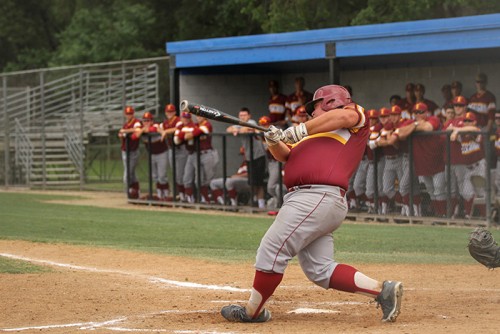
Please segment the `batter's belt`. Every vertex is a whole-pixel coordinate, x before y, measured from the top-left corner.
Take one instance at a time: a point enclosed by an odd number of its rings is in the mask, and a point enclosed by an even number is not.
[[[311,189],[330,192],[338,194],[342,197],[344,197],[346,192],[346,190],[342,188],[337,186],[325,185],[298,185],[300,186],[295,186],[288,188],[288,193],[293,192],[299,190],[307,189]]]

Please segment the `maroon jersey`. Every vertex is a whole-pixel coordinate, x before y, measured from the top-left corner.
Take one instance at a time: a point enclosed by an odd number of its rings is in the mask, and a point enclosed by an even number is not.
[[[496,98],[491,92],[487,91],[480,95],[477,93],[471,96],[469,100],[468,109],[472,110],[476,114],[477,122],[477,127],[482,127],[486,126],[489,120],[494,120],[495,116],[496,106]]]
[[[292,114],[293,114],[298,107],[302,105],[304,105],[308,102],[312,100],[313,94],[307,91],[303,90],[303,91],[298,93],[296,92],[293,93],[288,96],[287,104],[287,108],[291,110]]]
[[[427,106],[429,111],[433,114],[435,114],[435,112],[439,107],[434,101],[427,99],[424,98],[423,101],[418,101],[425,103]]]
[[[500,128],[497,128],[496,132],[495,145],[496,153],[497,157],[500,157]]]
[[[467,165],[475,163],[484,158],[484,153],[482,140],[483,136],[479,134],[480,135],[472,134],[464,134],[459,135],[457,140],[460,142],[461,147],[461,151],[464,162]]]
[[[375,140],[380,137],[380,133],[383,128],[382,124],[378,123],[377,124],[369,128],[370,133],[369,136],[369,140]],[[373,161],[374,159],[374,150],[370,149],[367,145],[367,149],[366,154],[369,161]],[[381,150],[380,148],[376,148],[377,154],[381,154]]]
[[[338,129],[330,132],[311,135],[292,146],[289,156],[284,168],[284,183],[289,188],[295,186],[316,184],[338,186],[347,190],[349,179],[355,171],[363,155],[369,135],[368,123],[364,115],[364,111],[362,107],[353,103],[343,108],[355,109],[359,114],[359,121],[357,125],[349,129]]]
[[[413,137],[413,152],[415,172],[417,176],[430,176],[444,171],[445,165],[442,154],[444,150],[444,142],[442,137],[437,135],[422,135]],[[441,127],[440,120],[435,116],[426,117],[426,121],[432,125],[432,131],[439,131]]]
[[[406,140],[398,140],[397,145],[398,146],[396,149],[399,154],[403,154],[408,153],[408,139],[404,139]],[[395,128],[394,134],[398,136],[398,129],[406,126],[413,123],[415,121],[408,119],[400,119],[396,125],[395,126],[396,130]]]
[[[284,120],[286,118],[287,102],[288,98],[284,95],[280,94],[278,95],[270,98],[269,103],[268,101],[269,116],[271,120],[271,123],[276,123],[276,122]]]
[[[181,121],[179,116],[175,116],[170,119],[165,119],[161,125],[162,130],[166,130],[168,129],[175,128],[178,124]],[[171,136],[167,136],[167,143],[169,147],[172,147],[173,143],[173,137]]]
[[[139,139],[133,134],[129,134],[129,149],[130,151],[134,151],[138,149],[139,145]],[[141,122],[138,119],[134,118],[129,121],[131,122],[126,122],[122,127],[122,129],[132,129],[137,128],[142,126]],[[126,151],[126,141],[124,136],[122,139],[121,137],[121,149],[122,151]]]
[[[397,104],[401,109],[403,114],[404,113],[411,114],[413,109],[414,103],[405,98],[403,99],[401,99]]]
[[[450,163],[454,165],[458,165],[463,164],[465,163],[462,155],[460,142],[456,141],[450,141]],[[459,117],[450,120],[445,123],[442,130],[446,130],[451,124],[455,127],[459,127],[463,126],[463,117]],[[444,160],[446,163],[447,159],[447,154],[446,150],[447,149],[443,150],[444,154]]]
[[[394,129],[394,124],[391,122],[387,122],[382,128],[380,133],[380,137],[383,139],[388,139],[392,134],[395,128]],[[391,158],[397,156],[398,152],[397,148],[391,145],[387,146],[383,146],[382,148],[382,152],[384,156]]]
[[[151,133],[151,138],[150,140],[147,136],[143,136],[143,141],[147,150],[152,152],[150,153],[154,154],[160,154],[165,152],[168,148],[166,142],[161,140],[161,134],[159,134],[159,132],[160,124],[154,124],[148,128],[150,135]],[[151,141],[151,145],[149,144]]]
[[[174,144],[179,145],[184,144],[189,153],[193,153],[196,150],[194,137],[198,136],[202,133],[198,125],[191,121],[185,125],[181,122],[176,126],[176,130],[174,134]],[[185,137],[189,133],[193,134],[193,138],[186,140]]]
[[[203,151],[212,149],[211,139],[211,135],[210,135],[213,131],[213,129],[211,123],[207,120],[203,120],[202,122],[198,124],[199,133],[199,135],[197,131],[195,135],[200,137],[200,151]]]

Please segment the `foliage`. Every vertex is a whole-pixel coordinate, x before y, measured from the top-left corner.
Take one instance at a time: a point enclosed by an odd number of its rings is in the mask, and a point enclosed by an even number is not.
[[[232,0],[61,0],[1,0],[0,11],[5,14],[0,17],[0,70],[7,71],[45,67],[49,65],[64,65],[88,62],[113,61],[134,58],[164,55],[165,42],[170,41],[261,34],[390,22],[493,13],[500,12],[499,1],[477,0],[411,0],[405,1],[387,0]]]
[[[183,256],[205,258],[217,261],[253,261],[261,238],[272,222],[268,217],[251,217],[240,215],[194,213],[163,210],[112,209],[51,203],[51,200],[62,199],[71,200],[71,197],[15,193],[0,193],[0,207],[2,207],[2,227],[0,231],[0,239],[14,239],[41,242],[54,242],[129,249]],[[367,224],[351,224],[345,223],[335,234],[336,260],[361,263],[475,263],[468,253],[466,246],[470,228],[451,228],[432,226],[410,226]],[[500,231],[492,231],[496,239],[500,239]]]

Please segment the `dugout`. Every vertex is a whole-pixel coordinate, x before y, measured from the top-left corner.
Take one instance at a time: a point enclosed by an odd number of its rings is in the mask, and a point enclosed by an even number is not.
[[[312,92],[319,86],[329,83],[349,85],[353,88],[353,99],[366,108],[378,108],[389,105],[389,97],[394,94],[404,95],[405,84],[409,82],[425,84],[426,90],[425,96],[440,105],[444,102],[441,93],[442,85],[458,79],[463,85],[463,95],[468,97],[474,93],[474,77],[479,72],[486,72],[489,77],[488,89],[500,98],[500,20],[500,13],[485,15],[335,28],[284,33],[172,42],[166,43],[166,51],[170,56],[170,98],[178,105],[180,100],[185,99],[216,107],[225,112],[236,115],[242,106],[250,107],[254,119],[267,114],[267,103],[269,96],[267,84],[270,79],[277,79],[281,84],[281,92],[288,95],[293,91],[294,77],[303,76],[306,81],[306,89]],[[223,132],[227,125],[214,122],[215,132]],[[236,168],[237,160],[228,166],[229,173]],[[238,147],[237,143],[228,149],[234,150]]]

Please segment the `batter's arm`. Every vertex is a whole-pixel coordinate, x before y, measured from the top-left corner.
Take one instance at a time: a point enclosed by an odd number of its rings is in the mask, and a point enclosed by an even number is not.
[[[286,162],[290,153],[290,148],[284,143],[283,142],[279,142],[278,144],[272,146],[268,146],[268,149],[275,159],[281,162]]]
[[[361,115],[356,110],[352,109],[334,109],[308,121],[305,124],[307,129],[307,133],[310,135],[327,132],[339,129],[346,128],[348,129],[356,126],[360,121]]]

